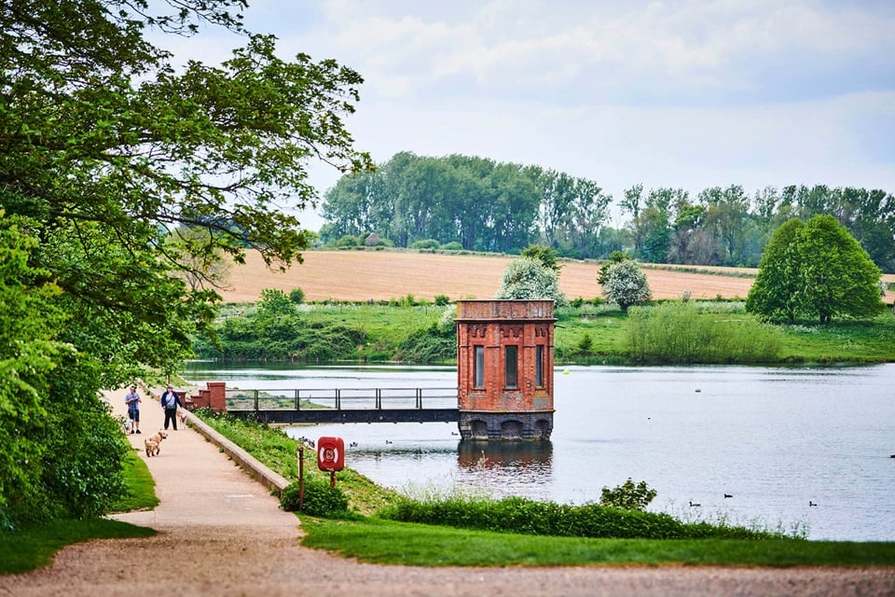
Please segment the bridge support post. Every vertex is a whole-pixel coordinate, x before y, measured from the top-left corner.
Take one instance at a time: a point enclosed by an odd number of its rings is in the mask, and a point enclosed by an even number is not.
[[[193,408],[209,408],[218,413],[226,412],[226,382],[206,382],[206,388],[198,390],[198,395],[193,398]]]
[[[547,440],[553,431],[553,396],[554,304],[552,300],[470,300],[457,302],[457,355],[459,430],[463,440],[505,441],[510,440]]]

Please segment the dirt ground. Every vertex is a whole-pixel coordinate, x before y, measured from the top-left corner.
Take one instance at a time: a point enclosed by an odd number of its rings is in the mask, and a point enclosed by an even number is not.
[[[444,568],[401,567],[365,564],[299,546],[300,526],[294,515],[280,511],[276,500],[197,433],[182,427],[161,444],[161,455],[147,460],[156,483],[160,504],[154,511],[122,514],[114,518],[154,528],[160,532],[152,538],[94,541],[67,547],[60,552],[51,566],[28,574],[0,576],[0,595],[23,597],[54,595],[65,596],[266,595],[529,595],[895,595],[895,569],[831,569],[809,568],[778,569],[683,567]],[[142,438],[160,428],[163,413],[156,403],[143,402],[143,436],[129,436],[133,445],[142,448]],[[118,412],[123,412],[121,392],[110,397]]]

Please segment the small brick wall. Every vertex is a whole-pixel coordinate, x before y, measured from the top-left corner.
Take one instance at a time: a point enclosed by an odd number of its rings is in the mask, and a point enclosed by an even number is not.
[[[199,389],[197,395],[192,397],[192,408],[209,408],[219,413],[226,412],[226,382],[207,382],[205,389]]]

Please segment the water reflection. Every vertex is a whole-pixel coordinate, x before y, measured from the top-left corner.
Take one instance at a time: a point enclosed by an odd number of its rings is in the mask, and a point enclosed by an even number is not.
[[[552,470],[553,445],[551,441],[531,442],[507,442],[503,443],[474,441],[461,441],[457,450],[459,466],[464,469],[482,469],[509,468],[522,470],[527,469],[537,469],[538,475]]]

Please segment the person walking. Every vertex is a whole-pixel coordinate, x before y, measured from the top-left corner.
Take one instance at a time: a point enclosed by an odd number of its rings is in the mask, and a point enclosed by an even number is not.
[[[183,407],[178,396],[174,391],[173,386],[168,385],[166,390],[161,397],[161,404],[165,412],[164,429],[167,430],[169,425],[169,420],[173,425],[173,430],[177,431],[177,419],[176,415],[178,406]]]
[[[127,407],[130,430],[130,434],[142,434],[139,428],[140,418],[139,404],[141,400],[138,394],[136,385],[132,385],[129,391],[125,396],[125,402]]]

